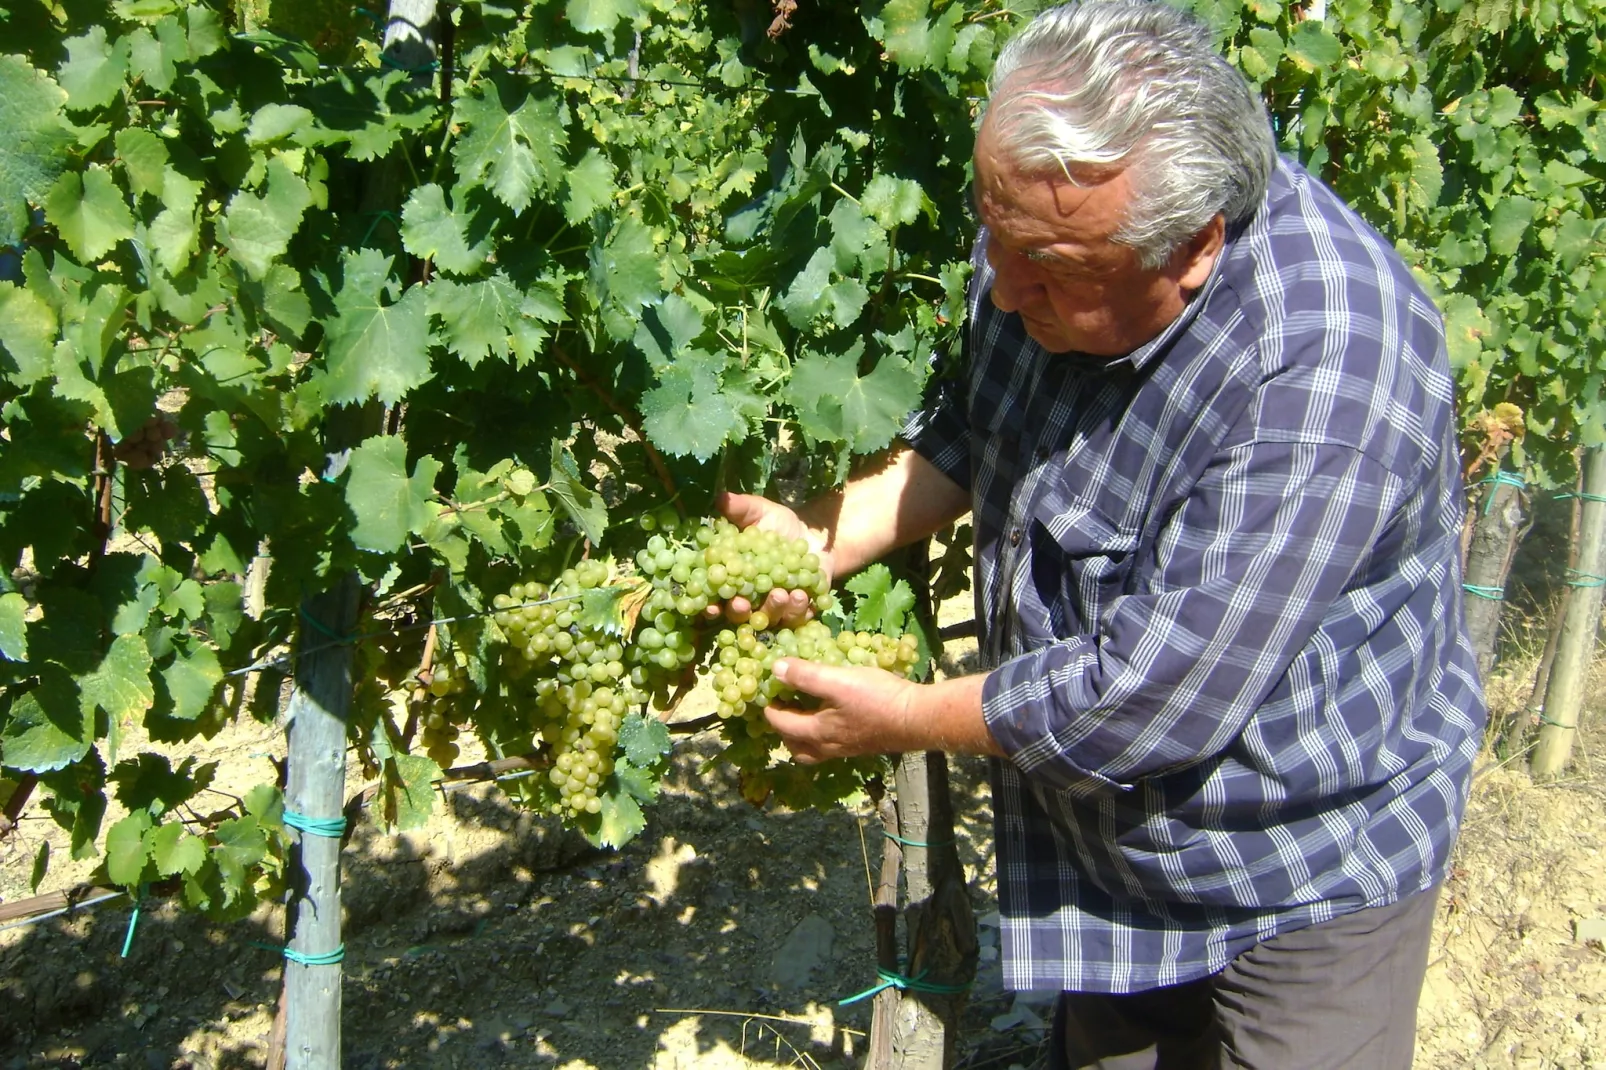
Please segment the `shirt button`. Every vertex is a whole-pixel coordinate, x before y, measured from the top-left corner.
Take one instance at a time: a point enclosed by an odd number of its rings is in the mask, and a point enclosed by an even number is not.
[[[1036,451],[1036,458],[1040,461],[1044,461],[1049,457],[1050,451],[1046,446],[1039,446]]]
[[[1020,529],[1016,528],[1011,531],[1009,537],[1009,542],[1012,547],[1018,546],[1021,542],[1022,534]]]

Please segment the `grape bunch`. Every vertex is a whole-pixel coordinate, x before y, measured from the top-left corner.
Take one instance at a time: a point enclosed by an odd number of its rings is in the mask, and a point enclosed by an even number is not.
[[[741,598],[758,607],[773,589],[806,591],[819,612],[834,605],[827,574],[806,542],[751,528],[744,530],[723,519],[688,522],[648,514],[641,523],[650,536],[634,558],[635,575],[622,575],[605,560],[582,560],[550,580],[526,579],[492,598],[493,616],[506,642],[502,668],[520,730],[544,744],[553,761],[545,777],[553,792],[544,799],[552,813],[572,817],[597,813],[617,759],[620,729],[627,712],[649,703],[662,710],[700,672],[711,675],[730,759],[744,769],[764,767],[775,739],[762,712],[772,700],[804,701],[772,675],[775,659],[785,656],[838,665],[874,665],[907,675],[917,661],[917,640],[848,630],[837,634],[817,619],[787,628],[760,609],[748,610],[745,620],[727,627],[709,608]],[[624,623],[607,609],[621,607],[628,593],[634,619]],[[442,750],[455,738],[455,722],[443,712],[444,731]]]
[[[461,751],[456,741],[460,734],[460,726],[469,721],[473,703],[468,695],[469,683],[465,665],[455,658],[443,657],[432,667],[427,684],[414,689],[413,700],[424,705],[420,719],[421,735],[428,757],[443,769],[451,768]]]
[[[134,469],[147,469],[156,465],[167,451],[169,442],[179,436],[180,430],[175,420],[167,413],[157,413],[149,418],[138,428],[121,439],[112,449],[112,454],[120,462]]]

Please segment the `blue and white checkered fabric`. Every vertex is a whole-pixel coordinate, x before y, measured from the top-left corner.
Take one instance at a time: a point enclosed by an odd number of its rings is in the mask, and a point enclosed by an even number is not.
[[[1474,659],[1464,635],[1458,543],[1463,511],[1452,384],[1440,317],[1389,243],[1295,163],[1276,168],[1266,206],[1236,234],[1182,318],[1137,352],[1115,361],[1046,353],[988,299],[992,277],[978,246],[967,330],[969,381],[909,420],[905,438],[973,496],[976,601],[987,667],[984,716],[1011,760],[995,764],[993,783],[1006,982],[1010,987],[1125,992],[1188,981],[1217,971],[1259,939],[1428,888],[1444,877],[1485,715]]]

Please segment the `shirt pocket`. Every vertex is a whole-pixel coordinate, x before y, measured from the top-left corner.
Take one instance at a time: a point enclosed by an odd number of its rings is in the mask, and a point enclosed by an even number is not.
[[[1020,566],[1030,570],[1030,588],[1043,603],[1036,614],[1021,616],[1028,624],[1025,637],[1029,648],[1041,642],[1095,632],[1099,620],[1120,595],[1130,593],[1140,533],[1121,527],[1093,502],[1065,491],[1064,487],[1051,485],[1040,494],[1028,514],[1029,557]]]

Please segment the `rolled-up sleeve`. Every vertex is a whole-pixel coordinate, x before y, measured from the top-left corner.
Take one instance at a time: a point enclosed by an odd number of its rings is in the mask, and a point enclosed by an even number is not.
[[[1367,583],[1368,568],[1381,546],[1402,536],[1390,527],[1400,508],[1404,482],[1353,447],[1322,442],[1257,441],[1225,451],[1173,512],[1154,542],[1141,588],[1112,599],[1090,633],[1070,636],[1004,662],[989,675],[983,691],[984,716],[994,736],[1020,770],[1049,787],[1083,796],[1130,787],[1145,777],[1205,760],[1227,748],[1274,691],[1340,598],[1347,600],[1346,613],[1383,613]]]
[[[931,463],[958,486],[968,489],[972,487],[970,455],[971,441],[968,409],[962,382],[947,381],[934,391],[931,403],[910,415],[901,436],[914,450]]]

